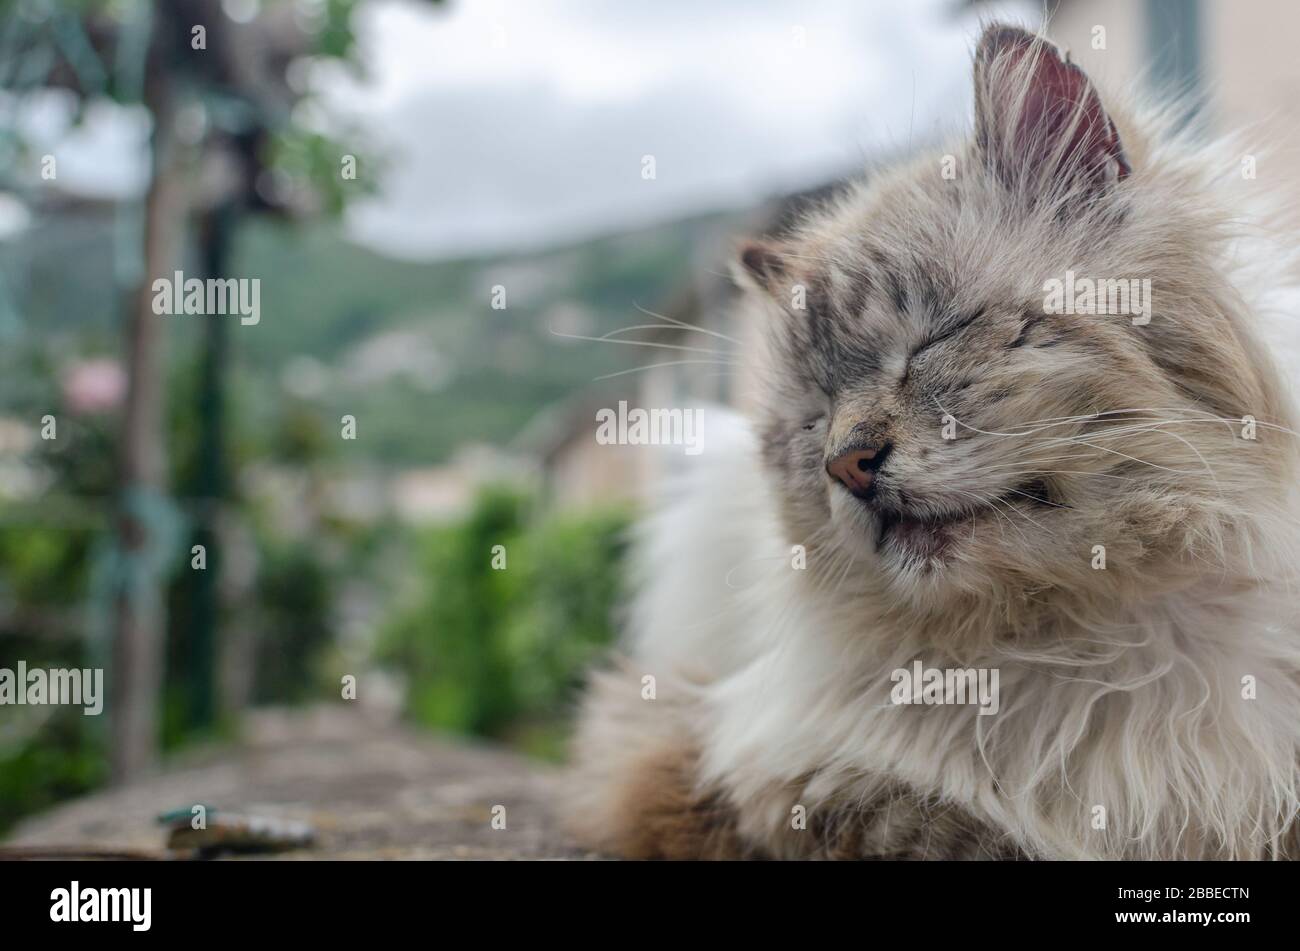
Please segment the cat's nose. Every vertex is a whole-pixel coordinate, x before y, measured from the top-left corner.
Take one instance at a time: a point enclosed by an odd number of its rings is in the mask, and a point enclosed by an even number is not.
[[[892,447],[888,442],[878,446],[848,448],[827,461],[826,470],[831,477],[836,479],[858,498],[867,499],[873,494],[873,479]]]

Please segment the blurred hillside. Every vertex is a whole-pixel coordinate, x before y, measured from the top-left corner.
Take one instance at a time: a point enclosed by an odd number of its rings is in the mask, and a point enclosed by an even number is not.
[[[361,421],[368,462],[398,466],[442,463],[459,444],[508,442],[540,408],[568,396],[597,377],[650,362],[634,348],[567,339],[552,332],[596,337],[644,318],[633,304],[653,309],[673,291],[703,243],[726,229],[727,215],[707,216],[535,253],[432,262],[392,260],[346,242],[333,223],[290,227],[255,219],[236,236],[233,273],[261,280],[261,322],[252,326],[232,325],[234,395],[243,438],[273,454],[292,451],[283,432],[287,414],[307,413],[331,431],[343,413]],[[114,220],[82,209],[43,217],[4,260],[6,286],[22,288],[26,313],[19,328],[10,317],[8,362],[58,359],[115,348],[116,312],[101,290],[110,285]],[[170,317],[170,365],[182,367],[199,343],[204,322],[208,317]],[[2,385],[12,396],[26,375],[10,372]],[[505,287],[506,308],[492,309],[492,288]],[[78,260],[79,280],[66,280],[65,262]]]

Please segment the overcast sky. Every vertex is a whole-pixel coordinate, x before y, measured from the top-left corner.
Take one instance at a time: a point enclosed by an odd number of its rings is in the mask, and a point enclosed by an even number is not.
[[[380,0],[361,20],[362,54],[371,76],[364,87],[334,81],[326,85],[332,105],[360,116],[391,163],[379,199],[353,208],[348,227],[359,239],[397,254],[433,254],[535,244],[707,210],[748,205],[776,191],[815,184],[859,166],[873,150],[920,141],[961,125],[970,109],[969,58],[979,17],[955,13],[955,0],[820,0],[816,2],[661,0],[647,5],[581,0],[453,2],[443,9],[397,0]],[[655,156],[655,180],[641,178],[644,155]]]
[[[778,191],[816,184],[860,166],[868,155],[961,128],[970,111],[969,56],[980,20],[954,0],[664,0],[643,4],[585,0],[452,0],[438,8],[410,0],[372,0],[357,22],[367,77],[361,82],[318,70],[313,79],[329,112],[360,124],[359,156],[379,153],[387,158],[379,195],[354,206],[345,223],[352,238],[391,255],[428,257],[535,246],[641,225],[694,212],[747,205]],[[93,115],[73,156],[60,162],[63,185],[95,191],[118,190],[138,179],[130,151],[144,127],[140,119]],[[1030,9],[1027,5],[983,6],[978,16]],[[645,155],[655,157],[655,180],[641,177]]]

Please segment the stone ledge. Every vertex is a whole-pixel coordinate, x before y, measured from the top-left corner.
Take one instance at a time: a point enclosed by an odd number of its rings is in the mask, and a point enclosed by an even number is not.
[[[60,847],[161,851],[167,831],[156,822],[157,815],[203,802],[219,809],[310,822],[318,833],[314,847],[266,856],[283,859],[569,859],[591,857],[571,845],[558,830],[552,809],[556,782],[554,770],[503,750],[426,736],[392,723],[377,722],[345,707],[322,707],[304,711],[266,711],[249,716],[242,742],[189,755],[149,778],[75,800],[21,823],[4,845],[29,849]],[[492,808],[505,805],[506,829],[492,829]]]

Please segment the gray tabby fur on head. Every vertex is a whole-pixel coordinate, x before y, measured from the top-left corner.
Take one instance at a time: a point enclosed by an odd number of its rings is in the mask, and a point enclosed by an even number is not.
[[[1218,166],[1172,132],[1168,116],[1105,107],[1090,81],[1053,46],[1016,29],[987,30],[975,57],[976,130],[969,143],[880,174],[809,213],[785,235],[743,248],[737,274],[769,313],[759,397],[763,453],[791,543],[807,544],[810,562],[836,574],[854,558],[841,591],[956,648],[1051,629],[1058,616],[1105,622],[1209,578],[1251,589],[1293,563],[1289,491],[1296,481],[1292,414],[1231,271],[1236,215],[1216,193],[1214,178],[1233,174],[1231,159]],[[1047,287],[1069,277],[1130,281],[1149,288],[1148,313],[1049,313]],[[881,509],[920,519],[958,520],[943,559],[909,558],[876,545]],[[854,442],[890,448],[875,478],[875,505],[864,504],[827,475],[826,461]]]

